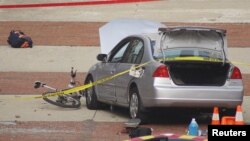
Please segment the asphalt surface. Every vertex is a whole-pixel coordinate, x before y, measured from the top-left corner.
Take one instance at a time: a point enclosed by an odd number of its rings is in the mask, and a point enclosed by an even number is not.
[[[135,18],[152,20],[162,22],[168,25],[206,25],[224,28],[228,30],[229,38],[229,56],[230,60],[247,63],[239,66],[243,73],[243,78],[245,89],[245,94],[243,106],[243,114],[245,122],[250,122],[250,97],[250,89],[248,88],[250,83],[249,54],[250,42],[250,10],[249,12],[250,1],[246,0],[205,0],[201,1],[193,0],[166,0],[146,2],[124,3],[117,4],[113,3],[90,5],[83,4],[75,5],[32,7],[33,4],[51,5],[51,3],[80,2],[88,2],[88,0],[24,0],[17,0],[13,1],[1,0],[0,5],[0,46],[0,141],[17,140],[21,141],[38,140],[46,140],[51,141],[58,140],[62,141],[71,140],[97,141],[101,140],[108,141],[114,141],[128,139],[128,134],[123,133],[124,122],[128,120],[128,110],[121,108],[116,108],[110,111],[109,107],[99,110],[87,110],[84,99],[82,99],[82,108],[73,110],[56,107],[45,102],[41,99],[29,100],[21,100],[18,98],[40,95],[44,90],[33,90],[33,81],[40,80],[61,89],[66,87],[69,79],[69,71],[72,66],[76,68],[79,73],[77,78],[79,82],[83,82],[86,72],[90,66],[96,63],[96,55],[100,52],[99,43],[98,28],[110,20],[121,18]],[[151,115],[152,123],[144,126],[152,127],[155,135],[169,132],[181,134],[185,134],[187,126],[192,117],[196,117],[201,129],[205,131],[207,123],[208,125],[212,118],[206,114],[192,114],[181,111],[176,112],[160,111]],[[34,47],[27,49],[14,49],[9,47],[6,43],[6,39],[11,29],[20,29],[34,37]],[[31,5],[31,7],[25,8],[19,6],[24,4]],[[8,5],[6,9],[1,7]]]

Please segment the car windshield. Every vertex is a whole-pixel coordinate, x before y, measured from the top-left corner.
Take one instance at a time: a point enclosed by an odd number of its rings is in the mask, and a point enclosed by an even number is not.
[[[186,48],[179,48],[165,49],[161,51],[161,52],[154,56],[156,60],[157,59],[161,59],[164,58],[169,59],[179,57],[179,58],[183,57],[195,57],[208,59],[221,60],[223,59],[222,52],[220,51],[206,49],[196,48],[188,48],[184,47]]]

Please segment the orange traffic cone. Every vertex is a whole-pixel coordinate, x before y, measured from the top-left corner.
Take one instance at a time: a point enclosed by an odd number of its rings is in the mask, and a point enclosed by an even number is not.
[[[241,106],[239,104],[237,107],[235,118],[235,125],[244,125],[243,117],[242,110]]]
[[[235,123],[235,117],[233,116],[225,116],[221,118],[221,125],[234,125]]]
[[[211,124],[214,125],[220,125],[219,112],[218,107],[214,107],[212,118],[212,120]]]

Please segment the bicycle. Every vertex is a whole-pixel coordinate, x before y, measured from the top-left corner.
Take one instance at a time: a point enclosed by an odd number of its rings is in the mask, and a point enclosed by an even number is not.
[[[83,91],[75,92],[73,93],[56,96],[50,96],[50,94],[56,92],[60,92],[56,88],[46,85],[47,84],[40,81],[35,81],[34,86],[35,89],[41,88],[41,87],[49,89],[51,91],[44,92],[42,95],[44,100],[49,103],[60,107],[67,108],[79,108],[81,105],[80,98],[84,96],[84,95]],[[72,88],[76,86],[77,84],[75,83],[78,83],[79,86],[81,84],[75,80],[77,70],[74,71],[74,69],[72,66],[70,74],[71,77],[70,82],[68,85],[69,88]],[[68,89],[63,89],[66,90]]]

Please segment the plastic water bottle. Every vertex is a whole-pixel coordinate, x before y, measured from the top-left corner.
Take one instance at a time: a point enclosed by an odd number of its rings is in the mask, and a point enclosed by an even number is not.
[[[198,136],[199,131],[199,127],[195,119],[196,118],[192,118],[192,120],[188,127],[188,135],[194,136]]]

